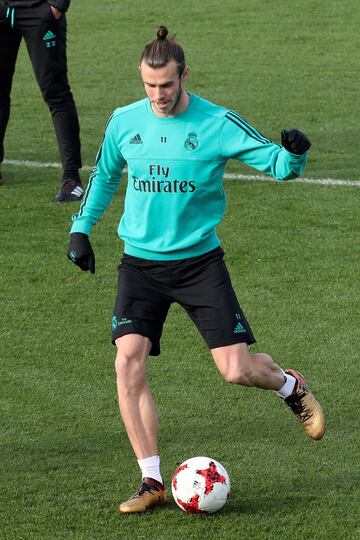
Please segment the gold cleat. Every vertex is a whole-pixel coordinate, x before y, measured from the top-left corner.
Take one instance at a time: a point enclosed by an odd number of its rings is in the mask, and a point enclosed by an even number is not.
[[[309,437],[315,440],[319,440],[324,436],[325,430],[325,422],[323,410],[321,406],[310,391],[308,386],[302,374],[290,369],[284,372],[295,377],[296,383],[292,394],[287,398],[284,401],[291,409],[297,417]]]
[[[166,491],[164,486],[159,482],[151,478],[144,478],[138,491],[126,501],[120,504],[119,511],[125,513],[138,513],[145,512],[148,508],[164,504],[166,500]]]

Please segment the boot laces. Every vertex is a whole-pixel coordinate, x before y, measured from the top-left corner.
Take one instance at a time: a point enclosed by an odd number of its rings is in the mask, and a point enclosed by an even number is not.
[[[141,497],[144,493],[148,492],[150,493],[154,491],[159,491],[159,488],[155,486],[149,484],[145,482],[143,482],[139,488],[130,499],[133,499]]]
[[[291,400],[288,404],[293,411],[299,418],[300,422],[304,422],[310,419],[313,415],[312,411],[304,404],[303,399],[307,394],[308,392],[303,391],[303,392],[296,394]]]

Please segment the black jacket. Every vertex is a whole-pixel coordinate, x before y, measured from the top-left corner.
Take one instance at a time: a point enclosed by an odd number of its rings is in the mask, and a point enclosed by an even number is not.
[[[29,7],[41,4],[42,2],[47,1],[51,5],[52,5],[58,9],[62,12],[66,12],[69,6],[71,0],[0,0],[0,3],[5,4],[6,6],[15,8],[15,9],[23,7]]]

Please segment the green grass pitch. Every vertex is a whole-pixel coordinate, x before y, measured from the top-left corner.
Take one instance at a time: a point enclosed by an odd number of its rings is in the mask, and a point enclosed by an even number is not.
[[[187,515],[178,509],[170,494],[167,505],[145,515],[119,515],[118,503],[137,489],[140,475],[118,414],[110,328],[118,262],[123,248],[115,233],[121,212],[125,183],[91,237],[97,260],[97,275],[83,274],[65,258],[71,216],[79,205],[55,205],[52,201],[58,188],[59,169],[2,164],[6,184],[0,188],[0,537],[9,540],[175,539],[348,540],[360,538],[359,511],[358,420],[359,296],[359,187],[226,180],[225,187],[229,204],[219,231],[235,288],[258,340],[255,349],[269,352],[283,366],[303,370],[324,407],[327,421],[327,436],[319,443],[308,440],[290,413],[273,393],[231,386],[221,379],[202,340],[180,307],[173,306],[164,331],[161,356],[149,362],[149,379],[158,405],[160,425],[159,441],[163,474],[169,489],[175,467],[188,457],[207,454],[224,464],[232,481],[232,495],[223,510],[212,516]],[[143,45],[152,39],[156,25],[166,24],[184,47],[191,70],[187,89],[238,111],[267,136],[279,143],[282,128],[300,127],[313,142],[305,177],[359,180],[358,165],[357,77],[358,1],[303,2],[226,0],[150,2],[75,0],[70,8],[68,45],[69,77],[80,115],[84,164],[92,166],[107,118],[114,108],[143,97],[137,66]],[[6,139],[6,160],[58,162],[58,154],[51,120],[36,85],[26,51],[22,45],[13,86],[11,118]],[[251,173],[246,167],[231,162],[228,172]]]

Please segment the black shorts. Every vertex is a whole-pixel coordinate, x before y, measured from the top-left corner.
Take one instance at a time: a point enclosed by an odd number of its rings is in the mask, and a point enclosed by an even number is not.
[[[148,337],[153,345],[149,354],[156,356],[160,354],[160,340],[164,322],[171,304],[175,302],[181,305],[186,311],[198,329],[210,349],[243,342],[250,344],[256,342],[252,331],[241,309],[232,286],[229,274],[223,259],[225,252],[219,247],[205,254],[187,259],[168,261],[147,260],[127,255],[124,255],[118,268],[118,289],[112,321],[112,342],[125,334],[134,333]]]

